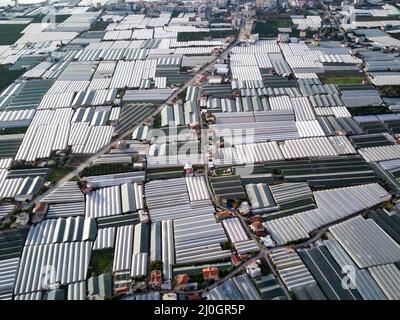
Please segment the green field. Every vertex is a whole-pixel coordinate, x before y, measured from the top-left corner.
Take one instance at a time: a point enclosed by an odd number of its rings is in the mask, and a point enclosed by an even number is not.
[[[57,167],[53,168],[47,178],[48,181],[52,181],[57,182],[71,171],[72,171],[72,169],[65,167]]]
[[[280,18],[276,19],[269,19],[263,22],[260,22],[256,24],[255,29],[255,33],[259,33],[260,38],[269,37],[275,37],[279,34],[278,28],[287,28],[292,27],[292,20],[289,18]]]
[[[66,14],[63,15],[56,15],[55,18],[56,19],[55,21],[56,23],[60,23],[64,21],[72,15]],[[32,23],[41,23],[46,15],[40,14],[39,15],[35,15],[33,18]],[[48,22],[47,20],[46,22]],[[54,15],[53,16],[54,18]]]
[[[389,21],[398,20],[399,18],[400,17],[396,15],[393,15],[389,16],[356,16],[356,20],[357,22],[362,21]]]
[[[379,114],[392,113],[392,111],[386,106],[367,106],[365,107],[352,107],[354,108],[349,107],[347,108],[351,115],[353,116],[357,116],[372,115]]]
[[[123,163],[124,164],[116,163],[107,163],[103,164],[93,165],[84,169],[80,174],[81,177],[93,176],[111,174],[122,173],[138,171],[138,169],[133,167],[133,166],[130,162],[129,164]]]
[[[188,41],[205,40],[209,38],[225,38],[231,36],[236,37],[239,31],[235,30],[212,30],[208,32],[178,32],[177,40],[180,41]]]
[[[362,81],[365,79],[363,74],[352,74],[348,75],[344,74],[345,75],[335,74],[325,74],[320,76],[321,80],[326,84],[345,85],[353,85],[362,84]]]
[[[14,44],[22,35],[20,32],[26,28],[27,24],[0,24],[0,45],[7,45]]]
[[[97,21],[91,26],[90,31],[104,31],[107,27],[109,24],[109,23],[104,21],[100,19],[100,20]]]
[[[90,276],[97,275],[104,273],[112,273],[113,261],[113,250],[111,249],[106,249],[108,250],[92,251],[92,252],[90,264],[89,268],[89,272],[88,272]]]
[[[17,134],[26,133],[28,126],[24,127],[20,127],[4,128],[0,129],[0,135],[15,134]]]
[[[400,40],[400,32],[396,32],[398,33],[389,33],[390,36],[395,39]]]
[[[388,97],[400,97],[400,86],[379,86],[378,89],[380,93],[381,96]]]
[[[19,70],[9,70],[7,66],[2,65],[1,67],[0,65],[0,91],[4,90],[7,87],[23,73],[25,71]]]

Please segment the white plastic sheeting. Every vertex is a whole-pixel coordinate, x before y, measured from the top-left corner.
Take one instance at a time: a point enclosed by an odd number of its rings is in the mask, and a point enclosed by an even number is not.
[[[254,44],[242,46],[236,46],[232,48],[232,53],[280,53],[281,51],[276,40],[259,40],[261,41],[256,41]]]
[[[71,123],[71,128],[70,135],[68,139],[68,145],[71,145],[73,153],[83,153],[84,148],[91,129],[89,123],[87,122],[80,122],[76,123]]]
[[[38,107],[38,110],[45,109],[50,109],[63,108],[70,107],[72,104],[73,99],[74,95],[74,92],[66,92],[64,93],[56,93],[54,94],[46,93],[43,97]]]
[[[187,164],[198,165],[204,165],[206,160],[205,159],[205,155],[201,153],[190,153],[192,154],[169,155],[147,156],[147,168],[151,169],[162,168],[170,168],[183,167]]]
[[[86,177],[87,182],[93,188],[99,188],[113,186],[118,186],[122,184],[127,183],[143,182],[145,178],[145,171],[135,171],[133,172],[120,173],[92,176]]]
[[[199,117],[197,112],[196,103],[188,101],[183,104],[183,106],[181,102],[176,103],[172,106],[169,105],[164,107],[161,112],[161,127],[172,126],[180,126],[189,125],[193,123],[197,123],[199,121]]]
[[[64,218],[76,216],[84,216],[85,207],[85,203],[83,202],[70,202],[66,205],[65,203],[57,204],[51,204],[48,209],[46,216],[46,218],[50,219],[53,218]]]
[[[400,158],[400,145],[390,145],[386,146],[381,146],[366,148],[362,148],[358,150],[360,154],[368,163],[373,161],[377,161],[390,160]]]
[[[80,202],[84,202],[85,200],[84,194],[82,192],[76,181],[67,181],[53,190],[43,198],[42,197],[41,202],[50,203],[61,203]]]
[[[294,289],[312,285],[317,285],[315,280],[299,256],[294,250],[290,250],[286,248],[282,248],[280,249],[275,249],[270,253],[270,257],[286,287],[291,291]]]
[[[12,212],[14,210],[15,206],[13,205],[0,205],[0,220],[8,214]],[[1,180],[0,182],[1,184]]]
[[[273,220],[263,223],[267,230],[271,235],[273,239],[277,242],[278,245],[283,245],[287,243],[309,238],[308,234],[297,220],[292,216],[285,217]]]
[[[134,225],[129,225],[127,226],[117,227],[117,233],[115,245],[113,265],[113,272],[124,271],[131,271],[132,253],[133,247]]]
[[[0,300],[11,300],[14,289],[14,286],[20,259],[18,258],[11,258],[13,259],[0,260]]]
[[[54,82],[54,83],[47,92],[47,94],[56,94],[69,93],[73,93],[81,91],[85,91],[88,87],[90,83],[90,81],[86,80],[76,80],[71,81],[67,80],[59,80]]]
[[[256,241],[254,240],[247,240],[249,241],[245,241],[239,242],[234,244],[236,250],[239,255],[240,255],[251,252],[255,252],[259,251],[259,248]]]
[[[233,79],[242,80],[262,80],[262,77],[259,68],[256,66],[231,66],[232,77]]]
[[[372,277],[381,289],[385,295],[389,300],[400,300],[400,271],[395,264],[387,264],[368,268],[368,272],[370,273]]]
[[[270,97],[269,99],[269,103],[272,111],[273,110],[289,110],[293,109],[293,106],[291,98],[288,96],[279,96],[277,97]]]
[[[53,150],[63,149],[66,147],[69,130],[68,123],[72,116],[73,110],[69,108],[61,109],[53,111],[48,110],[41,112],[36,112],[31,124],[28,129],[17,153],[15,157],[16,160],[34,161],[39,158],[49,158]]]
[[[325,136],[325,134],[322,128],[317,120],[312,120],[314,121],[296,121],[296,126],[298,130],[300,137],[318,137]]]
[[[110,88],[116,88],[133,87],[134,80],[133,79],[133,73],[135,69],[135,61],[126,62],[124,61],[119,61],[117,65],[115,70],[114,75],[110,84]],[[137,87],[139,87],[139,84],[137,84]]]
[[[7,169],[0,169],[0,183],[3,184],[7,177],[9,172],[8,171]]]
[[[122,185],[121,186],[122,211],[124,213],[137,211],[144,208],[143,189],[143,185],[139,185],[138,183],[126,183]]]
[[[9,169],[11,167],[13,160],[12,158],[7,158],[3,159],[0,159],[0,170],[5,169]]]
[[[40,63],[31,69],[25,72],[22,76],[22,78],[39,78],[51,67],[53,63],[44,61]]]
[[[390,199],[390,194],[377,184],[364,185],[341,188],[319,191],[313,193],[317,209],[310,210],[295,214],[291,216],[277,219],[263,223],[279,245],[308,238],[309,233],[321,227],[329,224],[381,203]]]
[[[247,275],[243,274],[232,278],[226,281],[210,290],[207,294],[207,300],[262,300],[260,294],[253,283]]]
[[[200,177],[186,177],[185,180],[187,185],[190,201],[206,200],[210,198],[206,184],[203,176],[198,176]]]
[[[165,210],[165,207],[174,206],[184,205],[189,203],[189,196],[187,190],[187,186],[184,178],[178,178],[174,179],[160,180],[155,180],[148,182],[145,186],[145,193],[147,205],[150,210],[158,208]]]
[[[376,184],[371,184],[355,186],[318,191],[313,193],[317,208],[313,210],[302,212],[294,215],[294,216],[308,233],[334,221],[339,220],[388,200],[392,197],[387,191],[377,184]]]
[[[0,199],[7,198],[17,198],[17,196],[24,199],[32,196],[39,189],[43,182],[43,178],[39,176],[33,177],[19,178],[5,179],[5,176],[3,176],[3,180],[0,176],[0,182],[2,182],[0,185]],[[1,171],[0,175],[2,175]]]
[[[86,281],[81,281],[71,284],[69,284],[67,290],[67,299],[70,300],[86,300]]]
[[[98,229],[97,237],[94,243],[93,250],[97,250],[110,249],[114,248],[115,238],[115,234],[116,228],[114,227],[110,227],[108,228]]]
[[[178,48],[175,50],[175,54],[178,55],[210,55],[216,47],[212,46],[213,47],[184,47]]]
[[[333,116],[337,118],[345,117],[348,118],[352,116],[345,106],[339,106],[337,107],[318,107],[314,108],[315,114],[318,116]]]
[[[118,62],[112,61],[101,61],[99,63],[95,73],[94,72],[93,79],[95,79],[109,77],[111,77],[112,76],[117,63]]]
[[[313,109],[309,101],[306,97],[300,97],[296,98],[291,98],[291,103],[292,103],[296,118],[296,121],[305,121],[316,120],[315,114]]]
[[[371,219],[365,219],[360,216],[356,217],[329,228],[330,231],[350,256],[354,260],[358,267],[363,268],[396,262],[400,260],[400,245],[397,243]]]
[[[297,29],[300,30],[305,30],[309,28],[314,29],[318,29],[322,26],[321,25],[322,20],[320,16],[307,16],[303,18],[302,17],[294,16],[293,15],[292,20],[294,25],[297,25]]]
[[[357,153],[355,149],[352,144],[346,136],[332,136],[328,137],[329,141],[333,146],[338,153],[339,155],[343,155],[356,154]]]
[[[50,219],[42,221],[42,222],[31,227],[29,231],[25,242],[25,246],[39,245],[53,243],[70,242],[79,241],[94,240],[93,238],[97,231],[94,219],[84,219],[83,217],[69,218]]]
[[[229,219],[225,219],[221,221],[226,231],[229,238],[232,243],[236,243],[249,240],[249,238],[240,221],[239,218],[233,218]]]
[[[163,271],[164,279],[168,280],[172,280],[172,266],[175,262],[174,242],[173,227],[173,220],[166,220],[161,222],[162,246],[162,253]]]
[[[216,223],[213,211],[209,211],[207,214],[174,220],[174,238],[177,264],[185,264],[199,262],[203,262],[219,260],[230,256],[230,250],[221,250],[221,243],[227,241],[226,235],[220,223]]]
[[[294,182],[290,183],[272,184],[269,188],[273,196],[275,201],[278,206],[283,206],[286,204],[297,201],[302,200],[312,199],[312,192],[309,186],[306,182]]]
[[[270,190],[267,184],[261,183],[257,183],[259,184],[247,184],[245,187],[249,200],[253,210],[261,209],[266,208],[272,207],[272,208],[276,207],[276,205],[273,198]]]
[[[24,300],[31,301],[35,300],[39,301],[42,300],[42,295],[44,294],[40,291],[36,292],[35,292],[24,294],[16,295],[14,299],[17,300]]]
[[[251,144],[239,145],[235,147],[225,148],[220,148],[217,152],[217,156],[214,161],[214,164],[249,164],[253,163],[273,161],[278,160],[283,160],[284,157],[277,142],[267,142]]]
[[[139,277],[143,277],[147,275],[147,268],[148,262],[147,264],[148,258],[148,253],[138,253],[132,255],[131,278],[132,277],[134,278]]]
[[[23,178],[16,178],[14,179],[4,179],[0,187],[0,199],[7,198],[13,198],[17,193],[23,181]]]
[[[19,110],[1,111],[0,114],[0,127],[15,127],[19,126],[21,127],[29,125],[29,124],[35,113],[35,109],[29,109],[25,110]]]
[[[169,206],[165,206],[160,208],[149,209],[149,214],[153,222],[174,219],[179,219],[189,217],[194,217],[209,213],[214,211],[214,208],[210,200],[206,200],[204,201],[197,201],[187,204],[176,205],[170,204]]]
[[[82,153],[87,154],[91,154],[95,153],[105,146],[109,143],[111,142],[114,131],[114,127],[112,126],[92,126],[89,135]]]
[[[79,281],[84,281],[87,276],[87,271],[91,254],[92,242],[86,241],[87,242],[62,243],[28,246],[24,248],[22,255],[14,292],[17,294],[28,293],[45,289],[46,285],[60,283],[61,285],[65,285]],[[49,283],[46,284],[46,279]]]
[[[86,217],[90,217],[97,218],[115,215],[122,214],[120,186],[112,186],[114,187],[99,188],[101,189],[88,193],[86,196],[86,208],[85,213]]]
[[[356,153],[355,149],[351,144],[347,137],[342,136],[340,137],[327,137],[307,138],[303,139],[289,140],[285,141],[285,143],[280,145],[280,148],[286,160],[287,159],[295,159],[311,157],[326,157],[342,155],[347,154],[352,154]]]
[[[381,73],[371,73],[371,81],[374,85],[379,86],[384,86],[393,85],[395,86],[400,85],[400,73],[390,72],[383,72]]]

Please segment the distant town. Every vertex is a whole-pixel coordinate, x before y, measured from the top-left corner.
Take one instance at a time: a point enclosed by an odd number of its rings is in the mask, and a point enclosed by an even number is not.
[[[0,0],[0,300],[400,300],[400,1],[282,0],[191,0],[81,0]],[[189,309],[167,309],[162,305],[157,312],[186,315]]]

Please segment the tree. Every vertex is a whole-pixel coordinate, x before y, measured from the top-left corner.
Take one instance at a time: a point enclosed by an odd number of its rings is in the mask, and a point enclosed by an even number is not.
[[[157,113],[159,114],[156,114],[154,118],[153,123],[154,128],[160,128],[161,126],[161,113]]]
[[[271,171],[272,174],[277,176],[282,174],[281,170],[277,168],[273,168]]]
[[[154,260],[156,261],[152,261],[150,265],[150,270],[152,271],[157,270],[161,270],[159,271],[163,270],[163,262],[159,260]]]
[[[222,249],[225,250],[230,250],[232,247],[230,242],[229,241],[225,241],[222,245]]]

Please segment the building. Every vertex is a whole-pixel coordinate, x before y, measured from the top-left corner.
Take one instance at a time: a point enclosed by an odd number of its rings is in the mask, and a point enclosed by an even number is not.
[[[276,245],[276,244],[272,239],[270,235],[268,235],[264,237],[260,237],[260,241],[262,242],[265,247],[270,248],[275,247]]]
[[[208,281],[212,280],[215,281],[219,280],[219,271],[217,267],[206,267],[208,268],[204,268],[202,271],[204,279],[204,280]]]
[[[264,225],[263,226],[262,222],[256,221],[257,222],[253,222],[250,226],[251,230],[257,235],[261,236],[265,235],[266,231]]]
[[[259,266],[255,263],[252,263],[246,267],[246,271],[248,275],[253,278],[257,277],[261,275],[261,270]]]
[[[177,294],[172,292],[167,293],[163,294],[162,299],[163,300],[178,300]]]
[[[282,43],[286,43],[289,42],[290,38],[288,33],[279,33],[278,36],[278,41]]]
[[[221,211],[217,213],[217,216],[219,220],[224,219],[232,217],[232,213],[229,211]]]
[[[231,257],[231,263],[234,265],[232,266],[238,267],[236,266],[240,265],[241,261],[239,257],[237,256],[239,255],[233,254]]]
[[[186,290],[189,283],[189,279],[190,279],[188,275],[186,274],[178,274],[175,279],[176,282],[175,289],[182,290]]]
[[[162,272],[159,270],[154,270],[151,272],[150,279],[150,286],[154,288],[157,288],[161,286],[162,282]]]
[[[190,293],[192,294],[188,294],[187,297],[188,300],[201,300],[201,297],[199,293]]]

